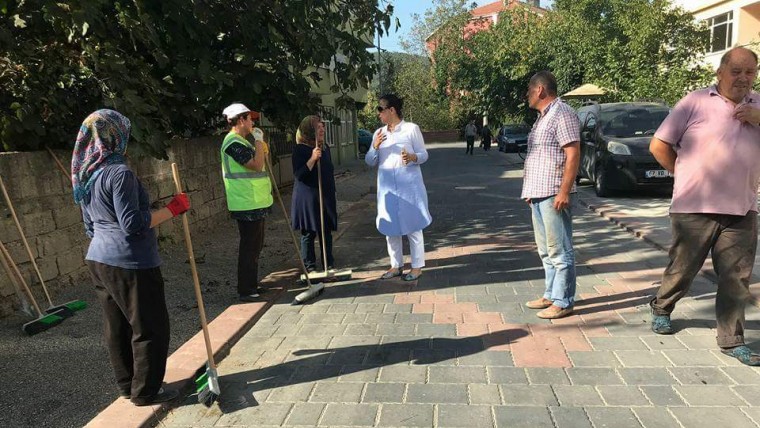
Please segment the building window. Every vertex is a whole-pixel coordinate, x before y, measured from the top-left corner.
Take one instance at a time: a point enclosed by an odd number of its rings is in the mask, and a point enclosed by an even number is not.
[[[730,12],[707,19],[707,23],[710,30],[711,41],[710,46],[710,52],[718,52],[728,49],[732,44],[733,22],[733,12]]]

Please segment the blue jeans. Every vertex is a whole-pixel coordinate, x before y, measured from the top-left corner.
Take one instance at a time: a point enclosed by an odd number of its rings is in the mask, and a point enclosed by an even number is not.
[[[543,297],[554,302],[557,307],[565,308],[573,306],[576,287],[576,278],[575,261],[572,240],[572,216],[571,207],[558,211],[553,207],[555,196],[531,200],[532,218],[536,245],[544,267],[546,288]],[[571,205],[575,198],[571,193]]]

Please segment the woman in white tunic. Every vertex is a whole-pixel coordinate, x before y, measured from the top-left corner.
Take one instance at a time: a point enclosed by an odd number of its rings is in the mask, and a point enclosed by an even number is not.
[[[403,121],[403,100],[392,94],[381,96],[377,109],[379,118],[386,126],[375,131],[372,144],[364,159],[369,166],[378,166],[377,193],[377,211],[376,226],[380,233],[386,236],[391,268],[380,277],[384,280],[402,275],[404,280],[411,281],[418,279],[425,264],[423,229],[433,222],[428,209],[427,191],[424,184],[420,165],[428,160],[428,156],[420,129],[416,124]],[[403,276],[403,259],[402,238],[405,234],[409,239],[412,269]]]

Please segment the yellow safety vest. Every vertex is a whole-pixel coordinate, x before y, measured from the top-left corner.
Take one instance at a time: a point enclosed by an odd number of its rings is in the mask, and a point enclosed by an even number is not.
[[[259,172],[253,171],[241,165],[224,152],[234,142],[242,144],[253,149],[252,145],[244,138],[231,130],[226,136],[221,148],[221,157],[223,177],[229,211],[246,211],[268,207],[273,204],[272,185],[265,166],[263,171]]]

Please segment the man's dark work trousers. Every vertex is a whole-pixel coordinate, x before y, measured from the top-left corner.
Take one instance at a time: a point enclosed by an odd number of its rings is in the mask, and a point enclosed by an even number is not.
[[[125,269],[91,261],[86,261],[94,283],[97,296],[103,308],[104,334],[111,364],[114,370],[118,386],[122,394],[129,394],[133,399],[137,397],[150,397],[158,393],[163,381],[167,360],[170,332],[169,319],[165,300],[163,279],[159,267],[144,269]]]
[[[466,137],[466,145],[467,143],[466,149],[466,153],[472,154],[474,149],[474,145],[475,137],[473,136],[469,136],[471,137]]]
[[[301,257],[307,269],[316,270],[316,256],[314,248],[317,237],[319,234],[315,231],[301,230],[300,247],[300,251]],[[326,228],[325,231],[325,237],[327,260],[325,266],[325,260],[322,260],[323,268],[334,266],[334,261],[332,253],[332,231]],[[320,235],[319,243],[320,259],[322,256],[322,246],[321,237]]]
[[[244,296],[252,294],[258,289],[258,273],[259,257],[263,248],[265,228],[265,220],[262,219],[254,221],[247,221],[237,220],[240,237],[238,267],[238,278],[237,291],[240,296]]]
[[[663,275],[662,282],[656,297],[651,304],[655,315],[669,315],[674,309],[676,304],[688,291],[694,278],[700,270],[709,252],[712,251],[712,258],[715,272],[718,278],[718,287],[716,297],[717,344],[724,349],[744,344],[745,305],[750,296],[748,288],[754,262],[757,244],[757,212],[751,211],[745,216],[710,214],[684,214],[674,213],[670,215],[672,228],[673,241],[669,253],[670,261]]]

